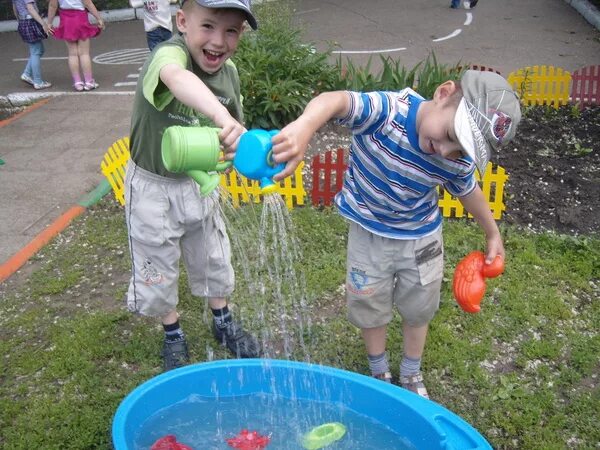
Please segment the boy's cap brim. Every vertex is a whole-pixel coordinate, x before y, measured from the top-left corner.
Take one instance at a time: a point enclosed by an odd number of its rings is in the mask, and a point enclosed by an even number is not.
[[[229,8],[240,9],[246,14],[246,18],[251,28],[255,31],[258,27],[258,24],[254,16],[251,11],[251,4],[250,0],[195,0],[199,5],[208,8]]]
[[[489,161],[491,151],[482,134],[475,123],[468,110],[467,103],[463,96],[460,102],[455,115],[454,124],[455,132],[463,150],[475,163],[480,173],[483,174]]]
[[[473,159],[480,173],[484,173],[492,152],[492,148],[497,149],[514,138],[521,115],[519,99],[505,79],[496,73],[468,70],[462,76],[460,82],[463,95],[456,112],[454,122],[455,133],[465,153]]]

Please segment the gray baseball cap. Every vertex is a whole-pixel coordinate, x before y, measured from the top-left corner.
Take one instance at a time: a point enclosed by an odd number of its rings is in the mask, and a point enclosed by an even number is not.
[[[518,124],[521,118],[520,102],[518,97],[504,78],[496,73],[485,71],[467,70],[460,79],[460,84],[463,94],[455,115],[454,124],[455,132],[464,152],[474,160],[479,172],[483,175],[491,154],[492,148],[496,150],[514,138]]]
[[[256,30],[258,26],[256,19],[251,11],[251,0],[195,0],[198,4],[204,7],[209,8],[229,8],[240,9],[246,14],[246,18],[248,22],[252,29]]]

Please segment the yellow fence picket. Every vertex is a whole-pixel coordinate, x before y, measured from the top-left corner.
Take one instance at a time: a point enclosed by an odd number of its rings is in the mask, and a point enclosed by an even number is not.
[[[105,154],[102,162],[101,163],[101,171],[108,181],[113,190],[116,199],[121,205],[125,205],[124,192],[124,188],[125,168],[130,156],[129,149],[129,137],[124,137],[112,144]]]
[[[494,170],[494,165],[490,162],[487,166],[483,178],[483,182],[476,171],[476,178],[480,185],[484,196],[487,200],[495,220],[500,219],[506,208],[503,198],[504,190],[504,186],[508,178],[504,168],[500,166],[496,166],[496,170]],[[446,191],[441,189],[440,196],[438,204],[444,217],[454,217],[458,218],[466,215],[463,207],[459,200]]]
[[[239,207],[241,203],[247,203],[251,201],[258,204],[262,199],[262,195],[260,192],[259,182],[250,180],[240,175],[235,171],[231,171],[230,173],[221,177],[221,187],[230,194],[232,203],[234,207]],[[282,195],[288,209],[291,209],[295,206],[300,206],[305,204],[305,199],[306,193],[303,184],[303,180],[302,171],[305,164],[302,162],[296,169],[293,175],[282,180],[279,184],[278,192]]]
[[[540,65],[542,66],[531,66],[519,69],[508,76],[507,80],[512,87],[520,96],[522,103],[529,105],[547,105],[557,108],[562,105],[568,104],[569,100],[571,84],[571,74],[567,71],[559,67]]]

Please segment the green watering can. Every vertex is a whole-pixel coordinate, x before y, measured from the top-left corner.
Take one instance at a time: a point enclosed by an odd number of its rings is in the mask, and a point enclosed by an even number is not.
[[[221,172],[232,166],[232,161],[219,161],[220,151],[220,145],[218,134],[221,130],[217,128],[205,127],[193,127],[171,126],[165,130],[161,141],[163,163],[167,170],[177,173],[185,173],[193,179],[200,187],[200,192],[204,195],[208,195],[219,185],[220,179],[219,173],[208,173],[212,172]]]
[[[207,127],[193,127],[171,126],[165,130],[162,140],[162,160],[168,171],[179,173],[185,172],[198,183],[202,194],[207,195],[217,187],[220,181],[220,175],[213,172],[221,172],[232,166],[241,174],[250,179],[260,181],[261,194],[268,194],[277,191],[277,186],[272,177],[286,168],[284,163],[276,164],[272,158],[272,151],[271,138],[280,131],[276,130],[267,131],[260,129],[254,129],[247,131],[241,135],[233,163],[231,161],[219,162],[220,147],[218,136],[220,129]]]

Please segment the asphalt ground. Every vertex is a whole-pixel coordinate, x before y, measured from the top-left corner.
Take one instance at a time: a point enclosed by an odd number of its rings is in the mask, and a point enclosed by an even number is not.
[[[139,20],[108,23],[106,30],[91,42],[91,50],[94,61],[94,75],[101,87],[95,92],[73,93],[67,67],[65,44],[51,38],[45,41],[46,52],[42,64],[44,78],[54,85],[41,94],[51,96],[47,102],[11,121],[0,124],[0,193],[0,272],[18,268],[14,258],[28,248],[32,242],[62,218],[77,204],[104,180],[99,168],[103,155],[112,143],[128,134],[133,92],[138,72],[147,54],[143,23]],[[365,64],[371,57],[376,70],[380,55],[399,59],[407,67],[412,67],[433,51],[440,62],[451,64],[461,62],[492,67],[506,76],[512,71],[531,65],[555,65],[571,71],[584,66],[600,64],[600,32],[563,0],[481,0],[474,10],[451,10],[447,0],[380,0],[369,2],[355,0],[333,1],[306,0],[295,2],[295,16],[305,39],[323,50],[335,42],[336,57],[349,58],[356,64]],[[19,79],[28,55],[27,48],[16,32],[0,33],[0,105],[18,104],[38,94]]]

